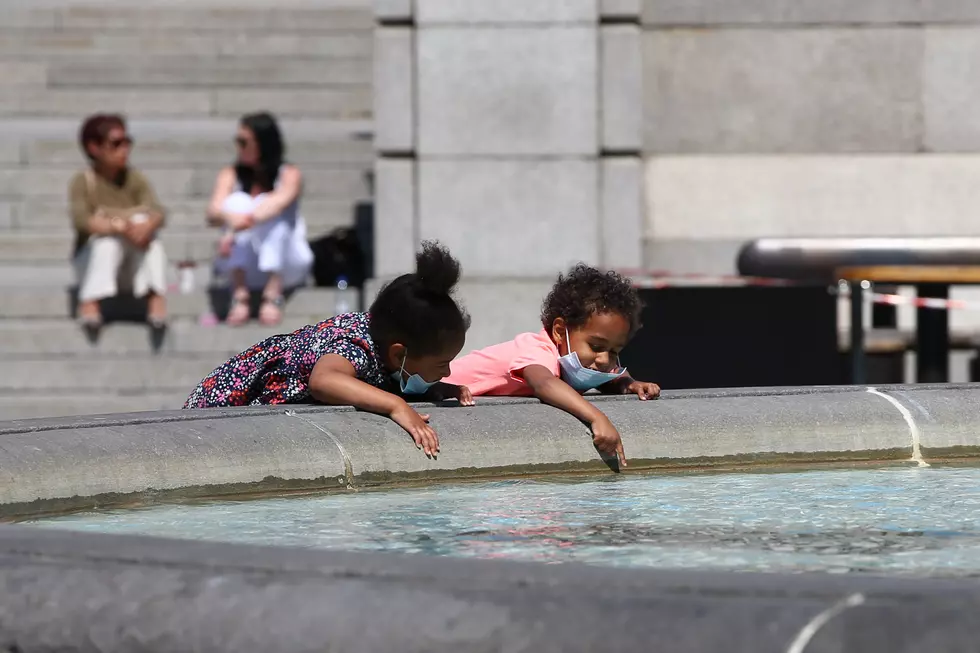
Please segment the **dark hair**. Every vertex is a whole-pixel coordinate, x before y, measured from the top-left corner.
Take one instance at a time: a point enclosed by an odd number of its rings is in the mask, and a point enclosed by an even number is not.
[[[286,146],[275,117],[269,112],[258,112],[243,116],[240,120],[240,125],[250,130],[254,135],[259,154],[259,162],[257,166],[253,167],[236,163],[235,168],[239,183],[244,191],[250,192],[253,185],[258,185],[265,190],[272,190],[278,177],[280,167],[285,161]]]
[[[86,118],[83,122],[79,132],[79,143],[82,150],[86,157],[92,160],[93,158],[88,149],[88,144],[95,143],[100,145],[105,142],[111,130],[117,128],[125,130],[126,126],[125,120],[120,114],[96,114]]]
[[[451,296],[461,274],[460,264],[447,249],[434,242],[428,241],[422,243],[422,250],[416,255],[416,273],[402,275],[383,287],[370,308],[370,334],[376,345],[383,351],[393,343],[400,342],[408,348],[410,354],[429,355],[441,353],[449,340],[465,335],[470,325],[470,317]]]
[[[629,320],[631,337],[640,327],[640,315],[642,303],[630,280],[612,271],[604,272],[584,264],[578,264],[565,275],[560,275],[543,303],[541,317],[544,328],[550,332],[555,320],[561,316],[570,328],[583,326],[593,314],[616,313]]]

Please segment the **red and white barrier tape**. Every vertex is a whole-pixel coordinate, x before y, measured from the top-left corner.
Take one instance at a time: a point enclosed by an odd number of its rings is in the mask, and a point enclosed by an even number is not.
[[[922,298],[891,294],[871,293],[870,300],[874,303],[884,304],[897,306],[904,305],[909,305],[918,308],[923,308],[941,310],[980,310],[980,305],[962,300],[955,300],[935,298]]]
[[[735,287],[758,286],[788,286],[801,285],[797,281],[782,279],[731,275],[679,274],[662,271],[654,271],[630,269],[616,270],[626,276],[631,277],[636,288],[658,289],[696,285],[705,285]],[[960,300],[933,298],[921,298],[896,294],[868,293],[868,298],[872,303],[940,310],[980,310],[980,302],[971,302]],[[842,297],[850,296],[848,291],[831,285],[827,290]]]

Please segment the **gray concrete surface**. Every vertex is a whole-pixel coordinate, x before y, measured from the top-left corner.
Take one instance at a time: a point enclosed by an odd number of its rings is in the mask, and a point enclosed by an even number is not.
[[[555,25],[535,28],[420,28],[416,33],[417,52],[418,150],[419,156],[590,156],[598,150],[598,136],[596,127],[598,55],[596,27]]]
[[[961,22],[966,23],[980,19],[980,5],[970,0],[863,0],[859,3],[848,0],[732,0],[642,0],[644,4],[644,21],[651,25],[695,25],[699,26],[762,25],[773,27],[784,25],[868,25],[921,24]]]
[[[799,24],[810,25],[889,24],[918,22],[927,19],[930,14],[939,17],[937,12],[927,10],[925,5],[937,3],[918,0],[864,0],[857,2],[845,0],[740,0],[734,3],[730,0],[643,0],[644,7],[643,16],[644,22],[649,25],[759,25],[774,26]],[[969,4],[969,0],[952,0],[964,5]],[[950,0],[939,0],[951,5]]]
[[[884,28],[873,30],[784,29],[650,30],[644,36],[645,147],[649,153],[807,153],[916,151],[921,138],[922,31]]]
[[[601,264],[597,237],[599,230],[599,172],[596,160],[571,158],[520,159],[516,158],[478,159],[421,159],[418,164],[418,238],[440,240],[459,258],[466,274],[482,277],[548,277],[577,263]]]
[[[233,651],[390,653],[521,651],[577,653],[664,650],[681,653],[709,652],[906,653],[975,651],[980,625],[973,616],[980,601],[980,588],[975,581],[908,580],[802,575],[696,573],[593,568],[575,564],[551,565],[267,548],[41,530],[18,526],[0,526],[0,636],[8,650],[117,653],[171,651],[188,653]]]
[[[623,25],[602,26],[599,31],[600,100],[599,115],[601,122],[601,148],[605,151],[639,153],[643,146],[644,111],[643,84],[642,30],[636,25]]]
[[[510,25],[583,23],[588,24],[594,22],[598,14],[597,0],[538,0],[522,3],[490,3],[483,0],[415,0],[415,17],[420,25]]]
[[[93,534],[4,525],[0,527],[0,641],[8,651],[115,652],[325,651],[377,652],[606,651],[893,653],[974,651],[980,628],[974,615],[980,602],[980,585],[974,580],[901,579],[857,576],[677,572],[322,551]],[[443,437],[443,455],[435,462],[415,454],[399,430],[385,420],[343,408],[252,409],[119,415],[0,423],[0,510],[6,517],[125,501],[137,504],[193,495],[374,486],[399,480],[602,469],[581,427],[559,412],[527,400],[483,400],[478,408],[428,408]],[[975,456],[980,450],[976,426],[980,388],[951,386],[884,388],[790,388],[673,393],[651,404],[612,398],[599,401],[623,432],[636,468],[674,464],[754,464],[777,461],[901,460],[908,457],[915,436],[927,454]]]
[[[0,422],[0,516],[198,496],[222,496],[293,489],[322,490],[435,480],[618,470],[616,462],[599,458],[586,428],[566,414],[532,400],[480,398],[477,407],[425,406],[443,443],[440,455],[432,460],[417,451],[399,427],[386,418],[342,408],[304,406],[168,412]],[[952,386],[944,389],[899,388],[882,395],[859,388],[830,388],[670,393],[660,402],[641,402],[634,397],[598,397],[594,399],[621,430],[630,464],[628,471],[662,468],[715,467],[752,464],[833,463],[912,460],[916,448],[944,456],[973,457],[980,451],[976,422],[980,388]]]
[[[380,129],[375,133],[374,148],[382,154],[408,152],[414,150],[416,135],[416,94],[414,69],[415,32],[410,28],[401,26],[395,27],[378,26],[374,35],[374,69],[373,110],[376,122]]]

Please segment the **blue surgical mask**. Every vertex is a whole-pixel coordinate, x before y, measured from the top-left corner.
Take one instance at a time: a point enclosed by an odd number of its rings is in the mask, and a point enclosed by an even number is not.
[[[414,374],[405,379],[405,363],[407,359],[407,347],[400,370],[392,374],[392,378],[398,381],[402,393],[408,395],[421,395],[426,393],[438,381],[432,382],[427,382],[419,374]]]
[[[622,377],[626,374],[626,368],[622,369],[618,372],[603,372],[584,367],[577,354],[570,349],[570,341],[566,330],[566,345],[569,350],[569,354],[559,357],[559,363],[563,379],[573,388],[578,391],[583,392],[596,388],[604,384]]]

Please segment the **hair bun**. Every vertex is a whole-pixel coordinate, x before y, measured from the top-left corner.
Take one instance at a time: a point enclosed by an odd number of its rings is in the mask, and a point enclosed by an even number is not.
[[[434,241],[423,241],[421,250],[416,257],[416,275],[419,285],[424,291],[441,295],[450,295],[459,281],[461,274],[461,265],[450,253],[447,248]]]

